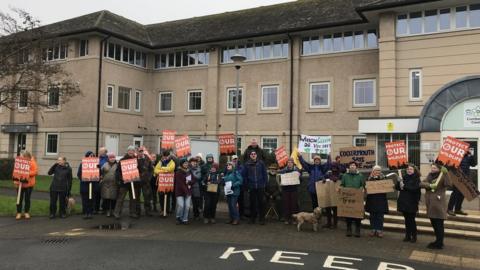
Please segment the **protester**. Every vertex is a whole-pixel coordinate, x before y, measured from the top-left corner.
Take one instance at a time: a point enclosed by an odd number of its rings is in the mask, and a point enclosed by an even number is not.
[[[250,154],[250,158],[245,164],[242,171],[242,175],[244,182],[244,184],[248,187],[248,191],[250,200],[250,219],[249,223],[254,225],[258,213],[259,217],[259,223],[264,226],[265,222],[265,188],[268,180],[268,176],[266,167],[262,160],[257,159],[257,152],[253,151]]]
[[[453,185],[452,190],[448,204],[448,214],[452,216],[461,215],[468,215],[466,212],[462,211],[462,206],[464,199],[464,195]],[[466,152],[460,164],[460,168],[462,172],[467,179],[470,179],[470,167],[475,167],[477,163],[474,157],[470,151],[466,151]]]
[[[351,188],[360,189],[364,188],[365,184],[365,180],[363,175],[358,172],[356,162],[352,161],[349,164],[349,169],[342,177],[340,186],[346,188]],[[355,230],[354,237],[360,237],[360,233],[361,219],[359,218],[346,218],[347,228],[346,236],[351,238],[352,234],[352,224],[355,223]]]
[[[219,194],[219,186],[221,179],[220,175],[218,171],[219,167],[218,163],[213,163],[210,169],[210,171],[207,175],[204,180],[204,185],[206,188],[205,198],[204,219],[204,225],[209,223],[214,224],[216,223],[215,219],[218,200]]]
[[[195,183],[196,179],[192,175],[188,168],[188,162],[186,158],[182,158],[179,162],[180,165],[178,169],[175,173],[175,184],[176,210],[176,225],[183,224],[185,225],[188,224],[188,217],[191,200],[192,191],[191,190],[192,185]]]
[[[138,181],[134,183],[135,200],[134,200],[130,183],[124,183],[123,179],[121,162],[124,160],[136,159],[136,148],[132,145],[127,148],[127,153],[121,158],[116,170],[115,178],[117,182],[119,189],[115,206],[114,212],[114,216],[116,219],[120,219],[126,194],[128,193],[129,197],[129,214],[131,218],[139,218],[137,211],[137,206],[139,203],[139,195],[140,185]],[[139,172],[140,175],[140,169]]]
[[[436,163],[431,165],[431,171],[424,180],[420,183],[420,187],[426,189],[425,198],[426,207],[427,211],[427,215],[430,219],[431,224],[434,230],[435,236],[436,237],[435,241],[428,244],[427,248],[434,249],[442,249],[444,245],[444,220],[447,219],[446,190],[449,185],[448,177],[444,173],[440,179],[440,175],[443,167]]]
[[[66,198],[70,195],[72,184],[72,170],[70,166],[67,162],[65,157],[59,157],[54,165],[48,170],[48,175],[53,175],[52,182],[50,186],[50,219],[54,219],[56,217],[57,209],[57,202],[58,200],[59,212],[59,216],[62,218],[66,218]]]
[[[405,222],[405,229],[406,233],[403,241],[415,243],[417,239],[416,213],[418,212],[418,206],[420,199],[421,195],[420,184],[420,174],[416,166],[412,164],[408,164],[405,175],[395,184],[395,188],[399,191],[399,195],[397,201],[397,210],[403,214]]]
[[[238,207],[240,218],[242,220],[245,215],[245,202],[246,186],[244,185],[242,185],[240,189],[240,193],[238,196]],[[232,158],[232,163],[234,167],[235,170],[241,174],[243,167],[240,163],[240,161],[237,155],[233,155]]]
[[[335,165],[337,167],[339,174],[344,174],[346,172],[346,168],[344,164],[341,163],[341,158],[340,156],[336,156],[334,162],[332,162],[332,166]]]
[[[163,173],[174,173],[176,166],[175,162],[170,155],[169,151],[164,151],[162,154],[161,159],[157,164],[154,169],[154,176],[158,178],[158,174]],[[171,213],[173,210],[172,205],[172,201],[174,196],[174,192],[170,192],[166,193],[162,192],[159,195],[161,199],[160,200],[160,206],[162,210],[166,208],[166,212],[165,215]],[[164,208],[164,196],[167,196],[167,204]]]
[[[311,198],[312,205],[312,209],[318,208],[318,201],[316,191],[316,182],[321,181],[325,179],[325,175],[330,168],[331,164],[331,158],[329,154],[327,160],[326,164],[321,164],[321,158],[319,155],[315,155],[313,164],[306,162],[302,156],[298,153],[298,157],[303,169],[309,173],[309,180],[307,188]]]
[[[152,208],[154,212],[158,212],[157,204],[161,199],[158,192],[158,186],[157,179],[154,174],[153,172],[150,180],[150,184],[152,197],[152,204],[153,208]],[[157,159],[157,155],[155,154],[151,154],[152,167],[155,168],[159,161]]]
[[[108,150],[104,147],[100,147],[98,151],[99,163],[99,169],[101,169],[105,163],[106,164],[108,161]],[[107,206],[106,206],[105,202],[101,196],[101,192],[100,191],[100,196],[96,197],[95,204],[94,209],[95,207],[95,212],[97,212],[103,214],[103,212]]]
[[[200,209],[202,209],[202,205],[203,203],[201,193],[201,182],[202,176],[201,169],[198,164],[198,159],[195,157],[193,157],[189,159],[189,167],[193,177],[198,180],[192,185],[192,199],[194,218],[196,220],[198,220],[200,216]]]
[[[144,208],[144,212],[146,216],[152,216],[151,211],[152,192],[150,184],[150,181],[153,174],[153,167],[152,162],[149,157],[145,153],[146,149],[142,146],[143,147],[138,148],[137,155],[138,167],[140,174],[140,182],[139,184],[140,188],[139,193],[143,194]],[[141,216],[141,204],[137,204],[137,215]]]
[[[337,211],[337,207],[335,206],[331,206],[333,207],[325,207],[324,210],[325,214],[327,218],[327,222],[326,224],[321,227],[323,228],[328,228],[333,229],[337,228],[338,222]],[[335,183],[339,180],[341,180],[341,174],[345,173],[345,171],[341,171],[345,169],[345,166],[339,163],[339,161],[337,161],[331,164],[330,172],[329,170],[324,178],[328,179],[334,182]]]
[[[227,224],[238,225],[240,221],[240,214],[237,208],[237,201],[240,194],[243,181],[242,177],[239,171],[237,171],[233,162],[228,162],[226,167],[225,174],[223,178],[223,182],[227,185],[225,186],[230,185],[232,193],[226,195],[229,212],[229,216],[230,218]]]
[[[369,212],[370,218],[370,223],[371,231],[369,234],[370,238],[376,236],[382,239],[384,235],[383,231],[384,221],[384,216],[388,211],[388,203],[386,193],[379,193],[377,194],[368,194],[366,198],[365,211]],[[380,166],[376,165],[373,169],[367,181],[378,181],[385,180],[385,177]]]
[[[263,151],[258,144],[256,139],[252,137],[250,145],[246,148],[246,149],[243,156],[243,162],[245,163],[249,160],[251,152],[256,152],[257,156],[258,159],[264,162],[265,160],[265,156]]]
[[[20,182],[15,182],[16,188],[20,184],[22,185],[19,204],[17,204],[16,220],[20,220],[22,217],[22,212],[26,220],[31,218],[30,214],[31,198],[32,190],[35,185],[36,181],[36,176],[38,173],[38,168],[37,164],[35,160],[32,156],[30,152],[25,151],[22,153],[22,157],[30,161],[30,168],[29,175],[28,179],[20,179]]]
[[[298,213],[298,185],[282,185],[281,188],[282,192],[283,212],[284,218],[284,222],[286,225],[295,223],[294,222],[292,215]],[[295,166],[293,158],[288,158],[287,164],[285,168],[279,171],[280,175],[287,173],[298,172],[298,181],[300,184],[300,174],[299,170]]]
[[[103,210],[106,212],[106,216],[109,217],[112,215],[115,208],[118,190],[118,186],[117,182],[115,178],[117,168],[119,165],[116,160],[115,154],[111,153],[108,156],[108,162],[103,165],[101,169],[101,183],[100,181],[101,189],[101,196],[103,200],[104,204]]]
[[[100,196],[100,189],[99,182],[95,181],[82,181],[82,162],[80,164],[77,171],[77,177],[80,181],[80,191],[82,202],[82,214],[84,215],[84,219],[92,219],[95,209],[95,203]],[[85,154],[85,158],[90,157],[96,157],[92,151],[87,151]],[[89,189],[89,185],[92,185],[92,193],[90,199]]]

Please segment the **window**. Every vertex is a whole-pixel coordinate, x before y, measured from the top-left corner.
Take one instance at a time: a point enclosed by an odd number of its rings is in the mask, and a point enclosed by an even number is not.
[[[439,18],[439,29],[440,31],[445,30],[449,30],[450,28],[451,17],[450,16],[450,9],[446,8],[448,9],[442,9],[438,12],[440,13]]]
[[[354,102],[353,106],[356,107],[376,106],[376,97],[375,91],[376,93],[375,84],[375,80],[369,79],[367,80],[354,80],[354,85],[353,98]]]
[[[88,46],[89,40],[80,40],[79,47],[79,55],[80,57],[85,56],[87,56],[89,53],[89,48]]]
[[[159,112],[172,112],[172,92],[160,92],[159,95]]]
[[[422,33],[422,12],[413,12],[409,14],[410,21],[409,19],[409,33],[412,34],[417,34]]]
[[[261,140],[263,150],[265,150],[271,152],[275,151],[275,148],[276,150],[278,146],[278,142],[277,137],[262,137]]]
[[[19,94],[18,109],[22,110],[26,110],[28,105],[28,91],[26,90],[20,90]]]
[[[366,31],[354,31],[356,32],[349,31],[341,33],[327,34],[320,36],[304,37],[302,40],[302,55],[317,54],[323,54],[335,52],[339,52],[357,50],[367,48],[371,49],[378,47],[378,41],[377,30],[373,29]]]
[[[130,88],[120,87],[118,89],[118,100],[117,107],[120,109],[126,110],[130,110],[130,100],[131,90]]]
[[[279,86],[262,86],[261,90],[262,98],[262,102],[261,109],[264,110],[269,110],[278,109],[279,107]]]
[[[42,54],[42,59],[45,61],[52,61],[66,59],[68,56],[68,45],[66,44],[57,44],[44,49],[43,50]]]
[[[367,144],[367,140],[366,136],[354,136],[353,139],[353,146],[355,147],[359,147],[366,146]]]
[[[141,91],[137,90],[135,92],[135,105],[134,109],[136,112],[140,112],[141,110]]]
[[[424,31],[425,33],[429,33],[436,32],[437,30],[437,10],[426,10],[424,14]]]
[[[104,56],[114,60],[119,61],[140,67],[146,68],[147,64],[146,57],[146,53],[140,51],[129,47],[118,44],[107,42],[104,47],[105,49]]]
[[[333,51],[338,52],[343,50],[343,42],[342,33],[335,33],[333,36]]]
[[[355,49],[360,49],[364,48],[365,39],[363,31],[357,31],[355,32],[354,45]]]
[[[397,15],[396,30],[397,35],[404,35],[408,34],[408,16],[406,15],[407,14]]]
[[[328,108],[330,105],[330,83],[326,82],[322,82],[324,83],[311,83],[310,86],[310,108]]]
[[[209,61],[209,52],[206,50],[192,50],[188,51],[182,51],[170,53],[163,53],[155,55],[155,63],[154,68],[157,69],[169,68],[180,67],[197,66],[202,65],[208,65]],[[223,55],[222,54],[222,58],[228,56],[228,52],[223,52],[227,54],[227,56]]]
[[[59,109],[60,103],[60,92],[58,87],[50,86],[47,92],[47,104],[48,108],[53,109]]]
[[[470,20],[470,27],[480,27],[480,4],[473,4],[475,5],[470,5],[470,12],[469,16]]]
[[[59,135],[55,133],[47,133],[46,136],[46,152],[45,150],[46,155],[57,155],[58,153],[58,147],[59,139]]]
[[[237,88],[235,87],[233,88],[228,88],[227,91],[227,111],[235,111],[236,109],[237,101],[236,96],[236,92]],[[243,88],[239,88],[238,91],[238,97],[239,95],[238,102],[238,109],[241,110],[243,109]]]
[[[461,7],[457,7],[456,10],[455,14],[456,24],[456,28],[463,28],[467,27],[467,7],[465,6]]]
[[[367,47],[370,48],[377,48],[378,46],[377,42],[378,40],[377,35],[377,31],[375,30],[368,30],[367,33]]]
[[[133,145],[137,148],[141,147],[143,144],[143,136],[134,136],[133,139]]]
[[[407,150],[408,162],[415,164],[418,168],[420,164],[420,135],[415,133],[405,134],[393,134],[377,134],[377,164],[383,167],[387,167],[387,159],[386,155],[385,142],[389,142],[401,140],[405,141],[406,146]]]
[[[353,50],[353,33],[351,32],[345,32],[344,35],[344,42],[343,46],[345,51],[348,51]]]
[[[225,47],[222,48],[221,59],[221,63],[232,63],[231,57],[236,54],[239,54],[245,56],[247,61],[259,60],[275,58],[284,58],[288,57],[288,40],[278,40],[271,42],[262,42],[241,44]]]
[[[201,112],[202,110],[202,91],[200,90],[190,90],[186,93],[188,93],[188,112]]]
[[[417,100],[421,99],[422,93],[422,85],[421,70],[417,69],[413,70],[410,70],[410,100]]]
[[[106,107],[109,108],[113,108],[113,104],[114,90],[114,86],[110,85],[107,86],[106,101]]]

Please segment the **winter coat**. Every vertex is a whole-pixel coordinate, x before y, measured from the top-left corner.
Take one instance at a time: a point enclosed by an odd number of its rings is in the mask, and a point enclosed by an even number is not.
[[[278,174],[282,174],[294,172],[299,172],[299,180],[300,182],[300,178],[301,174],[297,167],[289,168],[288,166],[278,172]],[[298,186],[300,185],[291,185],[287,186],[281,186],[281,190],[284,192],[294,192],[298,190]]]
[[[29,176],[26,183],[22,183],[22,188],[27,188],[34,187],[36,183],[36,176],[38,173],[38,167],[36,162],[33,157],[32,157],[30,161],[30,167]],[[18,186],[18,181],[15,181],[14,183],[17,188]]]
[[[265,188],[268,181],[268,175],[266,167],[262,160],[258,160],[254,161],[250,159],[244,166],[242,172],[242,176],[245,184],[248,188],[253,189]]]
[[[250,155],[252,152],[256,152],[257,154],[257,159],[263,161],[265,161],[265,156],[263,150],[258,145],[256,146],[249,145],[246,149],[243,156],[243,162],[245,163],[249,161],[250,159]]]
[[[169,159],[164,161],[160,160],[157,164],[154,169],[154,175],[156,176],[160,173],[173,173],[175,170],[175,163],[173,159]]]
[[[195,181],[195,182],[192,186],[192,196],[195,197],[201,197],[201,181]],[[194,168],[190,168],[190,170],[192,174],[195,179],[202,179],[202,177],[201,168],[198,166]]]
[[[137,164],[140,174],[140,178],[142,183],[149,183],[151,178],[153,174],[153,168],[152,161],[146,156],[142,157],[144,158],[139,158],[137,159],[138,165]]]
[[[387,198],[386,193],[380,193],[376,194],[368,194],[366,197],[365,211],[369,212],[370,213],[388,213],[388,202]],[[366,180],[369,181],[380,181],[385,179],[385,177],[382,173],[378,176],[371,176]]]
[[[363,175],[357,171],[353,173],[349,172],[342,175],[341,183],[340,186],[346,188],[354,188],[359,189],[364,187],[365,185],[365,180]]]
[[[227,195],[228,196],[239,196],[240,194],[241,188],[243,183],[243,179],[239,171],[238,171],[234,169],[233,171],[227,171],[223,179],[224,183],[231,182],[232,184],[232,188],[233,194]]]
[[[396,182],[395,189],[399,191],[399,195],[397,201],[397,211],[404,213],[418,213],[418,207],[421,195],[420,182],[420,177],[415,174],[410,175],[406,174],[403,176],[403,180],[404,186],[402,190],[400,187],[400,182]]]
[[[469,177],[470,173],[470,167],[472,167],[476,166],[477,161],[476,163],[474,156],[470,155],[466,155],[468,156],[464,156],[460,164],[460,168],[464,174],[468,177]]]
[[[105,163],[101,169],[102,180],[101,181],[101,197],[104,199],[108,199],[115,200],[117,199],[118,189],[118,185],[115,178],[116,170],[119,165],[116,161],[112,164],[108,163],[110,162]]]
[[[99,168],[102,168],[107,162],[108,164],[109,157],[108,159],[108,155],[101,155],[103,156],[99,156]]]
[[[51,183],[50,187],[50,191],[57,192],[64,192],[68,194],[70,194],[71,189],[72,185],[72,170],[68,163],[63,164],[65,165],[60,165],[56,163],[48,170],[48,175],[53,175],[52,183]]]
[[[191,188],[193,184],[194,184],[196,180],[188,169],[186,170],[182,168],[179,168],[175,173],[175,179],[174,177],[175,187],[175,197],[182,197],[191,196],[192,192]],[[187,182],[187,177],[191,176],[191,181]]]
[[[93,193],[97,193],[100,192],[100,186],[98,181],[82,181],[82,163],[80,163],[80,164],[77,171],[77,177],[80,181],[79,180],[80,189],[80,193],[88,193],[89,191],[89,183],[92,183],[92,191]]]
[[[442,178],[433,192],[429,185],[433,183],[438,178],[440,173],[429,173],[425,179],[420,183],[420,187],[427,189],[425,195],[425,200],[427,212],[427,217],[434,219],[447,219],[447,210],[446,189],[450,184],[447,175],[444,173]]]
[[[303,168],[303,170],[307,171],[309,174],[309,180],[307,188],[310,194],[316,194],[316,190],[315,183],[318,181],[324,180],[325,179],[325,175],[330,168],[330,156],[329,158],[327,162],[327,163],[316,165],[305,161],[302,156],[299,155],[299,160]]]
[[[115,177],[117,184],[119,188],[121,187],[126,188],[130,188],[131,183],[124,183],[123,180],[122,171],[121,161],[129,159],[134,159],[137,157],[131,157],[127,155],[129,154],[125,154],[125,156],[121,158],[118,165],[115,173]],[[139,180],[138,182],[134,182],[134,184],[135,188],[139,188],[140,184]],[[140,169],[139,172],[140,176],[141,175],[140,173]]]

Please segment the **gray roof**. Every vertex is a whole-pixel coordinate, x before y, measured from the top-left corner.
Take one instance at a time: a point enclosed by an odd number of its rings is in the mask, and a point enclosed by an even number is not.
[[[65,36],[93,31],[111,35],[149,48],[163,48],[246,38],[308,30],[342,25],[366,23],[366,20],[359,10],[372,10],[429,1],[407,0],[298,0],[298,1],[231,12],[147,25],[143,25],[105,10],[51,24],[19,34],[24,37],[35,35],[35,32],[40,32],[52,37]]]

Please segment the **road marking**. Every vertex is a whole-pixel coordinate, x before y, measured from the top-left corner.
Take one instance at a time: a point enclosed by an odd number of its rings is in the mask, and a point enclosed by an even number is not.
[[[277,251],[274,255],[270,261],[270,262],[274,263],[287,264],[303,266],[305,264],[304,263],[285,261],[280,260],[282,259],[286,259],[299,260],[303,259],[301,257],[287,256],[283,256],[283,254],[287,254],[298,255],[308,256],[308,253],[293,252],[283,251]]]
[[[235,251],[235,247],[229,247],[224,253],[223,255],[218,258],[227,260],[232,254],[237,254],[242,253],[247,260],[248,261],[254,261],[254,259],[250,252],[255,252],[260,250],[258,249],[241,250]]]

